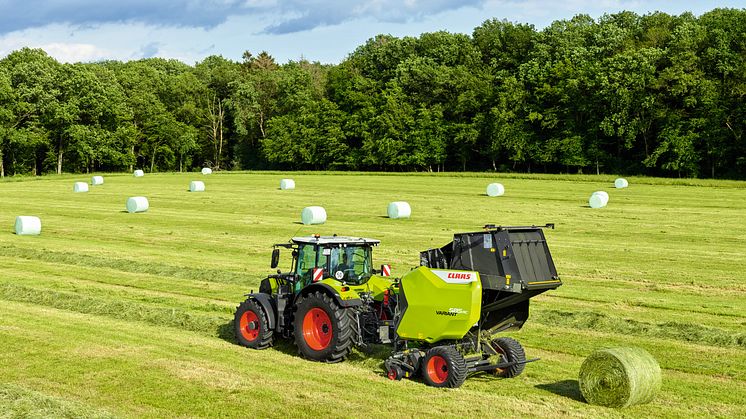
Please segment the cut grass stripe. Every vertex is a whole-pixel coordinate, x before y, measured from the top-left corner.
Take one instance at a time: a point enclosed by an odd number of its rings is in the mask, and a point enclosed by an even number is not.
[[[75,266],[98,267],[113,269],[124,272],[149,274],[183,279],[232,284],[247,283],[247,274],[217,269],[193,268],[163,263],[137,261],[121,258],[113,258],[100,255],[95,256],[76,253],[56,251],[45,249],[31,249],[12,246],[1,246],[0,251],[4,257],[13,257],[30,260],[35,260]]]

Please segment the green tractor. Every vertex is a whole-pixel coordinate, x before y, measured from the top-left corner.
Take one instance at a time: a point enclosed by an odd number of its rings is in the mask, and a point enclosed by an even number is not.
[[[527,359],[521,345],[512,338],[499,336],[502,332],[520,329],[528,317],[529,298],[561,285],[542,228],[555,227],[549,224],[541,227],[531,226],[509,227],[486,225],[483,231],[455,234],[452,242],[442,247],[420,252],[420,266],[399,279],[389,276],[390,267],[384,264],[379,271],[373,268],[372,249],[381,243],[376,239],[333,236],[294,237],[289,243],[274,245],[271,264],[273,270],[279,263],[281,247],[292,251],[292,265],[289,272],[271,275],[262,281],[258,292],[251,292],[237,308],[234,324],[238,343],[249,348],[262,349],[271,346],[275,338],[294,339],[301,355],[313,361],[336,362],[344,360],[354,346],[363,347],[370,344],[384,344],[392,346],[392,354],[384,363],[387,375],[392,380],[421,375],[426,384],[437,387],[460,387],[468,374],[485,371],[504,377],[515,377],[523,371],[525,364],[537,359]]]

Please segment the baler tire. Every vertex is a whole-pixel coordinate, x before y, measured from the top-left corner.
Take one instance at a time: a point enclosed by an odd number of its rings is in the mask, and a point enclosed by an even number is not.
[[[254,349],[265,349],[272,346],[273,336],[273,330],[269,329],[269,324],[267,314],[263,308],[257,301],[252,298],[248,298],[237,307],[234,317],[234,328],[236,339],[240,345]],[[254,329],[249,328],[251,323],[254,323]]]
[[[328,294],[317,291],[300,298],[296,305],[294,320],[294,328],[295,342],[301,355],[310,360],[331,363],[342,362],[352,349],[355,333],[352,309],[341,308]]]
[[[504,356],[507,362],[522,362],[526,360],[525,351],[521,344],[517,341],[508,337],[502,337],[491,341],[494,348]],[[497,369],[493,372],[498,376],[506,378],[512,378],[521,374],[525,367],[525,363],[521,363],[502,369]]]
[[[467,375],[467,369],[466,362],[462,354],[456,350],[454,346],[436,346],[427,351],[421,365],[422,375],[426,384],[435,387],[457,388],[463,384]]]

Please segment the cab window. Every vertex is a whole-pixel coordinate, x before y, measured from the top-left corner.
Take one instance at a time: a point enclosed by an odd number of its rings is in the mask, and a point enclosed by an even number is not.
[[[298,274],[304,282],[305,282],[311,278],[313,268],[317,267],[317,253],[314,245],[310,244],[299,245],[298,254],[298,260],[296,274]]]
[[[329,272],[336,277],[336,272],[342,272],[343,276],[342,280],[352,284],[362,284],[370,277],[371,271],[371,251],[369,247],[364,247],[348,246],[350,247],[336,248],[331,249],[329,261]]]

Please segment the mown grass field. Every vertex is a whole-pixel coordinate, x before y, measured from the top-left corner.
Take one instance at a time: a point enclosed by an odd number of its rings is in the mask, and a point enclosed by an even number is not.
[[[579,176],[293,174],[298,189],[284,192],[278,188],[282,173],[217,173],[209,177],[193,174],[106,175],[106,183],[85,194],[72,194],[72,184],[86,175],[0,181],[0,417],[191,417],[408,417],[417,416],[514,417],[746,417],[746,183],[632,178],[628,190],[612,189],[613,177]],[[418,251],[448,243],[454,232],[478,230],[487,222],[509,225],[557,223],[557,229],[546,234],[564,286],[532,300],[531,317],[523,329],[510,335],[525,344],[528,357],[542,357],[517,378],[506,380],[478,374],[457,390],[437,390],[413,380],[389,382],[380,366],[386,351],[356,352],[348,362],[330,365],[304,361],[287,342],[265,351],[248,350],[233,344],[230,325],[234,308],[268,272],[271,244],[311,233],[369,236],[382,239],[373,263],[391,263],[397,276],[418,265]],[[583,402],[576,384],[580,364],[594,349],[616,345],[639,345],[655,355],[663,369],[663,389],[654,403],[618,410],[594,407]],[[44,224],[41,237],[15,236],[11,230],[16,215],[38,215]],[[323,205],[330,219],[324,226],[301,226],[300,210],[307,205]],[[410,220],[385,219],[387,202],[408,200],[414,212]],[[123,212],[127,196],[149,196],[151,209],[142,215]],[[587,205],[587,197],[600,188],[609,192],[609,207],[592,211]],[[483,193],[491,180],[505,184],[506,196],[491,199]],[[206,193],[187,193],[189,180],[206,180]]]

